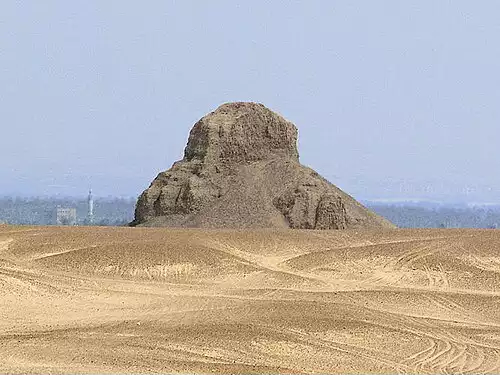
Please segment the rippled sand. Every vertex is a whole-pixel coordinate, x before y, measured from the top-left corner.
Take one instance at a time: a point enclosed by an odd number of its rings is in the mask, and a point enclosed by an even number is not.
[[[148,373],[155,372],[210,373],[500,373],[500,231],[456,230],[323,231],[271,231],[181,230],[158,228],[18,227],[0,226],[0,373]]]

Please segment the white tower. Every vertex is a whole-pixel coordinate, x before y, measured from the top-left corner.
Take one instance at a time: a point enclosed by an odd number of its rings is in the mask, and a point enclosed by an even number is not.
[[[93,190],[89,189],[88,200],[88,221],[91,226],[94,222],[94,204],[93,200],[92,191]]]

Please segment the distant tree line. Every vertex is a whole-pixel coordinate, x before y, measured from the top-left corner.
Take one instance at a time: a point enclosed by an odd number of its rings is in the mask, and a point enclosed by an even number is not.
[[[380,215],[386,218],[401,228],[498,228],[500,224],[500,206],[484,207],[485,206],[471,207],[452,207],[448,206],[426,207],[421,207],[413,205],[409,205],[374,204],[366,203],[364,204]]]
[[[59,198],[33,197],[29,198],[19,197],[0,197],[0,223],[20,225],[54,225],[56,222],[56,212],[58,207],[71,208],[75,208],[77,213],[77,225],[89,225],[88,215],[88,206],[87,199],[83,198]],[[136,199],[110,198],[98,198],[94,200],[94,221],[93,225],[108,226],[119,226],[126,225],[133,220]]]

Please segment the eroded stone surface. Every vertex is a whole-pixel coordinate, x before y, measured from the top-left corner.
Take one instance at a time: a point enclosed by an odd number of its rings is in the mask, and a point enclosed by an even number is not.
[[[391,223],[373,213],[310,169],[301,165],[297,148],[297,127],[261,104],[251,103],[228,103],[199,120],[191,130],[183,159],[177,162],[167,171],[160,173],[138,199],[133,225],[196,227],[262,228],[275,227],[309,229],[333,229],[393,227]]]

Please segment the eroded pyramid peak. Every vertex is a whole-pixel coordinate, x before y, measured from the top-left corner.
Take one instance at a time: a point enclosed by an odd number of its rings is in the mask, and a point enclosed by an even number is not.
[[[288,158],[298,161],[297,139],[298,133],[295,125],[261,104],[249,102],[225,103],[198,121],[191,130],[184,154],[184,160],[199,159],[209,163],[241,163],[262,160],[270,160],[276,158]]]

